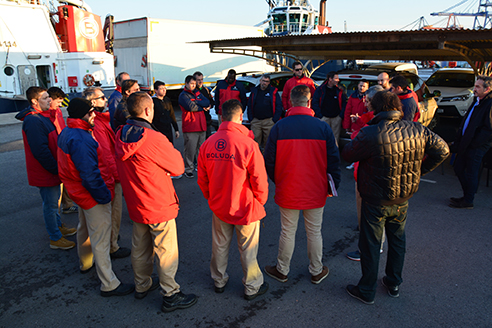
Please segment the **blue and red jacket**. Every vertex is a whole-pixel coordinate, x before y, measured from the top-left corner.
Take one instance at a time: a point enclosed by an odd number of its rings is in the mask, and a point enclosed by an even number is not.
[[[58,135],[65,126],[60,109],[50,109],[45,111],[37,110],[31,107],[29,107],[16,114],[16,119],[23,121],[22,127],[22,131],[26,161],[26,166],[29,185],[39,187],[51,187],[59,185],[61,182],[58,175],[57,158],[57,143]]]
[[[415,93],[411,90],[407,88],[403,93],[397,95],[400,100],[402,104],[402,108],[404,115],[402,119],[404,120],[417,122],[420,115],[418,103],[418,99]]]
[[[284,86],[282,96],[282,101],[283,107],[285,111],[292,107],[291,103],[290,102],[290,96],[291,90],[295,87],[299,85],[305,85],[309,87],[311,94],[312,97],[315,91],[315,86],[314,81],[310,78],[303,75],[299,78],[294,75],[293,77],[288,80],[287,81]]]
[[[116,184],[120,182],[115,161],[115,134],[110,125],[110,115],[109,111],[105,112],[101,112],[95,111],[95,117],[94,122],[93,135],[100,147],[102,151],[103,156],[103,160],[108,167],[110,172],[113,176]]]
[[[112,175],[102,159],[103,157],[102,150],[92,135],[92,128],[89,123],[81,119],[68,118],[67,123],[68,127],[63,130],[58,139],[58,168],[60,178],[68,192],[71,199],[82,208],[87,210],[99,204],[106,204],[111,201],[114,193],[114,180]]]
[[[207,130],[206,118],[204,112],[204,108],[209,107],[210,103],[208,99],[199,91],[197,89],[193,90],[189,90],[185,88],[179,96],[178,101],[180,108],[182,112],[182,133],[197,132],[203,132]]]
[[[116,128],[113,124],[114,118],[114,114],[118,105],[121,101],[123,96],[122,95],[121,90],[122,92],[121,86],[118,85],[115,90],[110,96],[108,100],[108,108],[110,115],[110,123],[113,130],[116,130]]]
[[[312,101],[311,106],[315,113],[315,117],[322,118],[323,116],[321,108],[323,104],[324,98],[326,94],[326,90],[328,81],[325,81],[322,85],[317,88],[312,97]],[[344,113],[346,104],[346,97],[342,90],[338,86],[334,86],[338,91],[338,95],[337,95],[339,103],[340,112],[340,116],[343,118]]]
[[[241,103],[243,107],[243,112],[247,105],[246,89],[245,91],[244,85],[236,80],[231,84],[224,80],[220,80],[216,85],[215,94],[214,96],[216,113],[221,116],[222,112],[222,104],[228,100],[233,99],[237,99]]]
[[[273,115],[272,118],[273,122],[277,122],[280,118],[283,110],[282,102],[280,97],[278,93],[278,89],[270,85],[267,92],[270,96],[271,102],[271,107]],[[259,88],[261,88],[257,86],[253,88],[252,87],[250,95],[248,99],[247,108],[247,113],[249,122],[253,121],[254,115],[254,107]]]
[[[324,207],[328,196],[328,182],[327,173],[331,174],[337,189],[340,182],[340,165],[339,151],[332,131],[328,124],[314,117],[314,113],[310,108],[302,107],[291,107],[287,113],[286,117],[275,124],[272,129],[266,145],[264,155],[267,173],[271,180],[276,184],[275,201],[280,207],[300,210]]]

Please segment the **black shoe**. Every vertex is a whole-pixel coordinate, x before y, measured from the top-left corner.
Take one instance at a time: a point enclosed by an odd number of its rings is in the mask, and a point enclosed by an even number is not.
[[[393,286],[388,283],[386,279],[386,277],[383,277],[381,281],[382,281],[383,286],[386,287],[387,291],[388,291],[388,295],[394,298],[400,297],[399,296],[399,286]]]
[[[160,282],[158,277],[152,277],[152,282],[151,287],[147,290],[143,292],[139,292],[135,291],[134,297],[137,299],[142,299],[146,297],[149,292],[154,290],[158,288],[160,286]]]
[[[226,285],[222,286],[224,287],[218,287],[216,285],[214,289],[215,293],[223,293],[225,290],[225,286],[226,288],[227,282]]]
[[[365,304],[369,304],[368,305],[374,304],[374,300],[369,300],[363,296],[361,294],[359,290],[358,286],[351,285],[347,285],[346,289],[349,295],[359,300]]]
[[[186,295],[181,291],[169,297],[163,297],[163,303],[161,308],[163,312],[171,312],[177,309],[183,309],[188,308],[192,306],[197,302],[197,298],[195,294],[190,294]]]
[[[459,203],[464,200],[464,197],[454,198],[456,197],[451,197],[450,200],[452,203]]]
[[[249,301],[254,299],[258,296],[265,294],[268,290],[269,286],[267,282],[264,282],[259,289],[257,293],[250,295],[244,295],[244,298]]]
[[[133,292],[134,290],[134,285],[132,284],[126,284],[120,283],[120,285],[115,289],[111,291],[102,291],[100,292],[101,296],[105,297],[116,296],[122,296],[127,295]]]
[[[448,205],[453,208],[468,209],[473,209],[473,207],[474,207],[472,203],[468,203],[463,200],[459,201],[461,202],[455,202],[457,203],[452,202]]]
[[[121,246],[118,250],[112,253],[110,253],[110,257],[113,259],[124,258],[130,256],[131,252],[132,251],[128,248],[122,247]]]
[[[194,178],[194,174],[193,173],[189,173],[185,172],[184,175],[185,177],[190,179],[193,178]]]

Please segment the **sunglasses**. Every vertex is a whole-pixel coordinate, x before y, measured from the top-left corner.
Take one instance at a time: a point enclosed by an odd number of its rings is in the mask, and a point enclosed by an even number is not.
[[[106,99],[105,95],[98,97],[93,100],[103,99]]]
[[[302,67],[301,69],[294,69],[294,71],[302,71]]]

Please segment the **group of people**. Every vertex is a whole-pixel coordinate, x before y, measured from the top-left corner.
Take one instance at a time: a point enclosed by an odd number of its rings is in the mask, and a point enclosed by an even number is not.
[[[381,281],[393,298],[399,295],[405,251],[405,226],[409,200],[418,188],[421,176],[435,169],[449,154],[448,145],[438,136],[415,120],[418,108],[407,84],[381,74],[380,86],[368,87],[367,81],[361,81],[355,96],[349,99],[350,114],[346,116],[344,94],[338,86],[338,74],[330,73],[325,83],[316,89],[302,72],[302,63],[294,63],[294,77],[286,83],[282,99],[265,74],[247,99],[242,84],[236,81],[236,71],[230,70],[226,79],[218,82],[214,98],[203,84],[203,74],[198,72],[185,78],[185,87],[178,100],[182,113],[183,155],[173,147],[173,138],[180,136],[174,113],[163,82],[156,81],[154,85],[155,97],[139,90],[138,82],[122,72],[117,77],[117,88],[107,101],[101,88],[91,87],[84,90],[83,97],[70,100],[66,128],[59,107],[54,107],[49,91],[39,87],[30,87],[26,93],[31,106],[16,116],[22,121],[29,185],[39,187],[43,202],[43,211],[51,248],[68,249],[76,245],[63,237],[76,234],[81,274],[95,267],[101,283],[101,296],[120,296],[133,293],[138,300],[160,287],[163,298],[162,311],[168,312],[193,306],[197,301],[195,294],[184,294],[175,279],[179,261],[175,218],[179,210],[179,202],[171,178],[198,176],[197,182],[212,211],[212,254],[210,267],[215,293],[223,293],[228,283],[227,267],[230,244],[235,230],[243,270],[244,298],[249,301],[267,292],[269,287],[257,262],[260,222],[266,215],[264,207],[268,199],[268,177],[275,185],[275,201],[280,209],[281,228],[276,263],[263,268],[267,275],[282,283],[287,282],[301,210],[306,228],[309,268],[312,284],[319,284],[330,274],[323,262],[322,228],[324,207],[328,197],[336,196],[341,177],[339,148],[335,131],[342,126],[352,132],[352,141],[340,152],[345,160],[355,165],[360,233],[358,253],[363,275],[357,285],[347,285],[347,293],[368,305],[374,303],[382,239],[385,231],[388,244],[386,275]],[[480,76],[475,86],[476,103],[465,119],[459,140],[456,169],[464,190],[464,197],[450,199],[453,207],[470,208],[478,183],[477,164],[492,144],[491,107],[492,78]],[[79,224],[76,230],[64,226],[57,211],[61,182],[79,209]],[[120,220],[123,193],[133,227],[131,251],[118,245]],[[134,284],[120,282],[112,270],[111,259],[130,255],[134,276]],[[207,139],[208,112],[214,105],[220,118],[218,131]],[[242,125],[245,109],[252,126],[251,131]],[[155,257],[158,277],[152,276]]]

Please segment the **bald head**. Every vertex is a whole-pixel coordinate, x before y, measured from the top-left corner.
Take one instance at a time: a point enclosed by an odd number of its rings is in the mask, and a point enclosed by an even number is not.
[[[389,77],[388,73],[384,72],[383,72],[379,74],[377,78],[378,84],[382,86],[385,90],[389,90],[390,86],[389,81]]]

